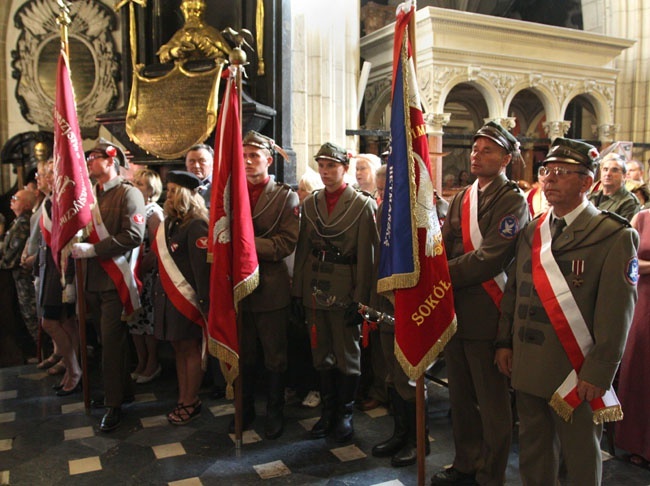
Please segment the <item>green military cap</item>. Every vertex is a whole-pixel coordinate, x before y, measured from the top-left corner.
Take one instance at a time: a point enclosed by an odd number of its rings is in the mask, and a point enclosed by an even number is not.
[[[242,142],[242,145],[249,145],[268,150],[268,151],[273,152],[276,145],[274,140],[257,132],[253,130],[249,130],[245,135]]]
[[[188,189],[194,191],[201,186],[201,181],[195,174],[185,171],[175,170],[171,171],[167,174],[166,181],[169,183],[174,183],[180,186]]]
[[[590,171],[594,171],[599,156],[599,152],[593,145],[577,140],[558,137],[553,142],[543,163],[544,165],[550,162],[560,162],[583,166]]]
[[[519,151],[519,142],[510,132],[497,123],[490,121],[478,130],[474,136],[474,141],[479,137],[485,137],[490,139],[502,147],[509,153],[511,154]]]
[[[121,166],[127,169],[129,168],[128,160],[123,150],[118,146],[101,137],[95,146],[86,153],[86,159],[90,154],[99,153],[108,158],[111,158]]]
[[[317,154],[314,156],[315,160],[322,158],[332,160],[343,164],[347,166],[349,165],[349,158],[348,154],[346,150],[330,142],[327,142],[321,146]]]

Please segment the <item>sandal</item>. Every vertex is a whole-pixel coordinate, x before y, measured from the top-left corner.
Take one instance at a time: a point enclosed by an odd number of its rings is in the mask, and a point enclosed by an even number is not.
[[[202,404],[200,400],[198,400],[193,404],[184,406],[179,404],[175,410],[167,417],[170,423],[174,425],[185,425],[192,421],[200,415]]]
[[[62,361],[60,361],[47,370],[47,373],[52,376],[62,374],[66,371],[66,368]]]
[[[49,356],[49,357],[37,364],[37,368],[40,369],[44,369],[42,370],[48,369],[54,366],[58,363],[59,363],[62,358],[62,356],[53,353],[53,354]]]

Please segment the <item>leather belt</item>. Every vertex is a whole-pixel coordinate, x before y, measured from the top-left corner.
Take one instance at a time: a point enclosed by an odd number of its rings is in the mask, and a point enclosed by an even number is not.
[[[346,256],[326,250],[321,250],[313,249],[312,254],[318,261],[339,264],[344,264],[349,265],[356,264],[357,260],[356,256]]]

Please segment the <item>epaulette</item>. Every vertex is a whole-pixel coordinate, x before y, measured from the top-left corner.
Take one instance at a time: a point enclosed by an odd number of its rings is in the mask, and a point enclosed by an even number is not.
[[[293,190],[291,186],[288,184],[284,182],[279,181],[275,180],[276,186],[282,186],[286,188],[286,189]]]
[[[613,212],[602,210],[601,209],[601,213],[605,216],[609,217],[621,224],[627,227],[631,227],[631,225],[629,221],[625,218]]]
[[[508,180],[507,180],[506,184],[516,192],[520,193],[522,191],[517,182],[518,181]]]
[[[356,191],[366,196],[374,199],[374,196],[370,193],[366,191],[359,188],[356,188]]]

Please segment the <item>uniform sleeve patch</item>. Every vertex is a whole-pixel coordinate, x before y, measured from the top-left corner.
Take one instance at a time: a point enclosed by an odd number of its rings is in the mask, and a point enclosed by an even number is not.
[[[514,214],[510,214],[505,216],[501,219],[499,223],[498,230],[500,236],[506,239],[511,239],[515,238],[519,230],[519,220]]]
[[[626,266],[626,270],[625,275],[627,281],[632,285],[637,285],[639,278],[639,265],[637,257],[632,257],[628,262]]]
[[[133,222],[139,225],[140,225],[145,223],[145,218],[142,214],[138,213],[136,215],[135,213],[132,217]]]
[[[293,209],[293,212],[294,216],[299,218],[300,216],[300,208],[299,206],[295,206]]]
[[[197,239],[195,243],[197,248],[202,249],[207,249],[208,245],[208,240],[207,236],[205,236]]]

